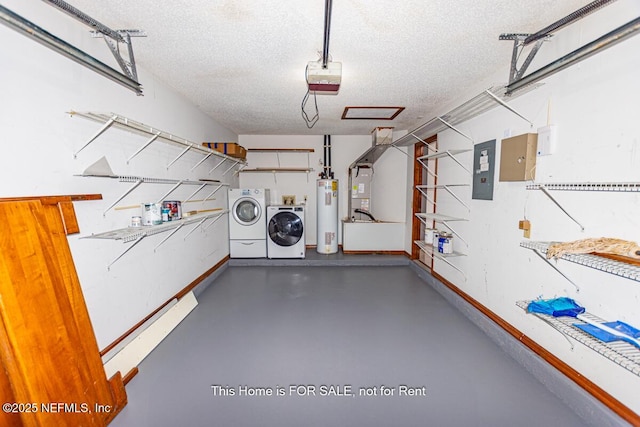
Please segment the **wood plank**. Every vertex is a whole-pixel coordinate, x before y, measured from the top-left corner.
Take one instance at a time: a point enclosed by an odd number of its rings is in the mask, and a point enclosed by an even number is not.
[[[603,253],[593,252],[592,255],[594,255],[610,259],[617,261],[634,265],[639,266],[640,266],[640,259],[637,259],[625,256],[614,254]]]
[[[13,392],[9,378],[7,374],[7,371],[2,360],[0,360],[0,390],[1,392],[0,397],[1,403],[12,403],[17,402]],[[21,420],[20,413],[3,410],[0,413],[0,426],[5,426],[20,427],[24,426]],[[0,342],[7,342],[4,325],[0,325]]]
[[[80,229],[77,220],[74,207],[72,201],[62,201],[58,203],[59,210],[62,217],[66,235],[74,234],[79,233]]]
[[[57,402],[74,403],[92,408],[97,404],[116,407],[112,388],[106,379],[70,253],[62,220],[57,204],[44,205],[39,201],[0,202],[1,245],[0,258],[0,313],[3,344],[0,348],[0,357],[8,375],[16,402]],[[33,414],[23,414],[22,419],[25,426],[79,425],[96,426],[106,425],[106,418],[115,416],[110,413],[82,412],[68,412],[48,413],[40,410]]]
[[[57,204],[61,202],[68,201],[79,201],[102,200],[102,194],[77,194],[73,195],[60,195],[38,196],[13,197],[7,198],[0,198],[0,202],[19,201],[39,200],[43,204]]]

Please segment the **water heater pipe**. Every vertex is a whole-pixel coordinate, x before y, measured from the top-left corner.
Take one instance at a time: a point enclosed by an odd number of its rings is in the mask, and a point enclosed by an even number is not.
[[[334,173],[332,172],[331,161],[331,135],[324,135],[324,141],[323,145],[324,155],[324,164],[323,171],[321,175],[321,179],[334,179]]]

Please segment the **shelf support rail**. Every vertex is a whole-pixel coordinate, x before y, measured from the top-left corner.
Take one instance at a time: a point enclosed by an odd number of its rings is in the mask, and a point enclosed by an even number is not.
[[[467,276],[466,275],[460,268],[456,266],[451,262],[443,256],[440,256],[433,252],[432,257],[440,260],[444,262],[454,269],[458,271],[463,276],[465,281],[467,280]]]
[[[212,222],[202,229],[206,231],[208,229],[227,213],[228,213],[228,209],[224,211],[220,212],[214,219]]]
[[[108,207],[107,207],[103,213],[103,216],[106,216],[106,213],[111,209],[118,203],[134,190],[145,181],[141,178],[138,178],[130,188],[123,194],[119,197]]]
[[[126,163],[129,164],[129,162],[146,148],[152,143],[160,136],[160,132],[157,132],[148,140],[137,150],[126,160]]]
[[[451,227],[448,221],[444,220],[443,221],[439,221],[444,225],[456,236],[463,242],[464,242],[467,247],[469,246],[468,242],[458,233],[457,233],[455,229]]]
[[[214,171],[220,166],[228,159],[224,158],[221,161],[209,171],[208,174],[210,174]]]
[[[234,161],[232,165],[227,169],[223,172],[222,176],[224,176],[231,170],[239,163],[241,162],[237,161]]]
[[[436,204],[436,202],[430,198],[428,194],[421,188],[418,186],[415,188],[426,198],[428,202],[435,206]],[[426,226],[426,223],[425,224]]]
[[[565,274],[552,262],[541,252],[537,249],[532,249],[535,254],[537,255],[563,277],[568,281],[576,288],[576,292],[580,292],[580,288],[579,287],[574,281]]]
[[[561,205],[549,192],[544,185],[539,185],[539,189],[555,204],[559,207],[562,212],[566,215],[575,223],[580,227],[581,231],[585,231],[585,227],[566,211]]]
[[[222,189],[223,184],[220,184],[207,196],[203,199],[203,202],[209,200],[209,198],[213,196],[221,187]]]
[[[157,249],[165,242],[176,233],[185,225],[187,225],[184,223],[182,223],[177,227],[167,236],[156,245],[153,250],[154,250],[155,253]]]
[[[429,174],[435,178],[437,178],[437,174],[434,173],[425,162],[418,158],[418,161]]]
[[[158,199],[156,203],[160,203],[167,198],[168,195],[170,194],[180,186],[182,185],[184,181],[182,180],[180,180],[166,193],[161,197]]]
[[[141,233],[143,234],[139,234],[132,244],[128,247],[118,256],[110,262],[107,266],[107,270],[110,270],[111,266],[117,261],[121,258],[140,242],[147,236],[146,233]]]
[[[196,225],[196,226],[191,229],[184,237],[183,240],[186,240],[189,235],[190,235],[203,224],[206,220],[210,218],[210,216],[209,216],[202,218]]]
[[[78,150],[73,154],[73,158],[76,159],[78,154],[82,151],[101,135],[114,124],[118,117],[117,115],[113,115],[84,145]]]
[[[185,203],[192,199],[194,196],[206,186],[210,184],[207,183],[203,183],[189,196],[186,199],[182,200],[182,203]]]
[[[436,118],[443,123],[446,126],[453,130],[473,143],[473,138],[472,138],[451,124],[446,121],[440,116]]]
[[[448,150],[446,150],[445,153],[453,160],[470,174],[472,174],[472,172],[462,163]]]
[[[485,92],[488,95],[494,100],[502,106],[516,115],[529,123],[531,127],[533,127],[533,123],[517,111],[510,106],[505,102],[497,96],[487,89]]]
[[[470,207],[459,197],[452,191],[448,185],[444,185],[443,188],[453,197],[460,203],[467,208],[469,212],[471,211]]]
[[[169,169],[173,164],[187,153],[192,147],[193,149],[193,144],[189,144],[181,153],[166,166],[166,169]]]
[[[198,167],[201,164],[205,161],[211,156],[214,154],[211,152],[209,153],[208,153],[198,162],[189,170],[192,171]]]

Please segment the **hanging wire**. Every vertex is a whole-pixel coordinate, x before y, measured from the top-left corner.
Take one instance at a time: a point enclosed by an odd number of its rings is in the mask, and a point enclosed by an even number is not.
[[[310,90],[308,89],[302,101],[301,106],[301,113],[306,125],[310,130],[318,122],[319,118],[319,111],[318,109],[316,92],[313,90],[313,95],[315,110],[315,114],[310,119],[308,114],[305,110],[305,108],[310,96]],[[305,80],[308,87],[308,64],[305,70]]]

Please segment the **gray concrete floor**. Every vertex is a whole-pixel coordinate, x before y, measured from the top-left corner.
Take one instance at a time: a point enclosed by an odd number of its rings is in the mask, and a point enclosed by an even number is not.
[[[127,386],[129,403],[110,425],[115,427],[172,426],[324,426],[582,426],[586,423],[559,401],[543,386],[406,266],[364,267],[313,267],[246,266],[229,268],[199,296],[199,305],[139,366],[140,372]],[[240,396],[245,386],[272,390],[273,396]],[[344,385],[350,385],[353,396],[322,395],[324,391],[344,392]],[[400,395],[403,385],[424,395]],[[311,387],[297,389],[291,385],[315,386],[315,395],[310,395]],[[381,396],[382,385],[392,395]],[[215,396],[212,385],[220,386]]]

